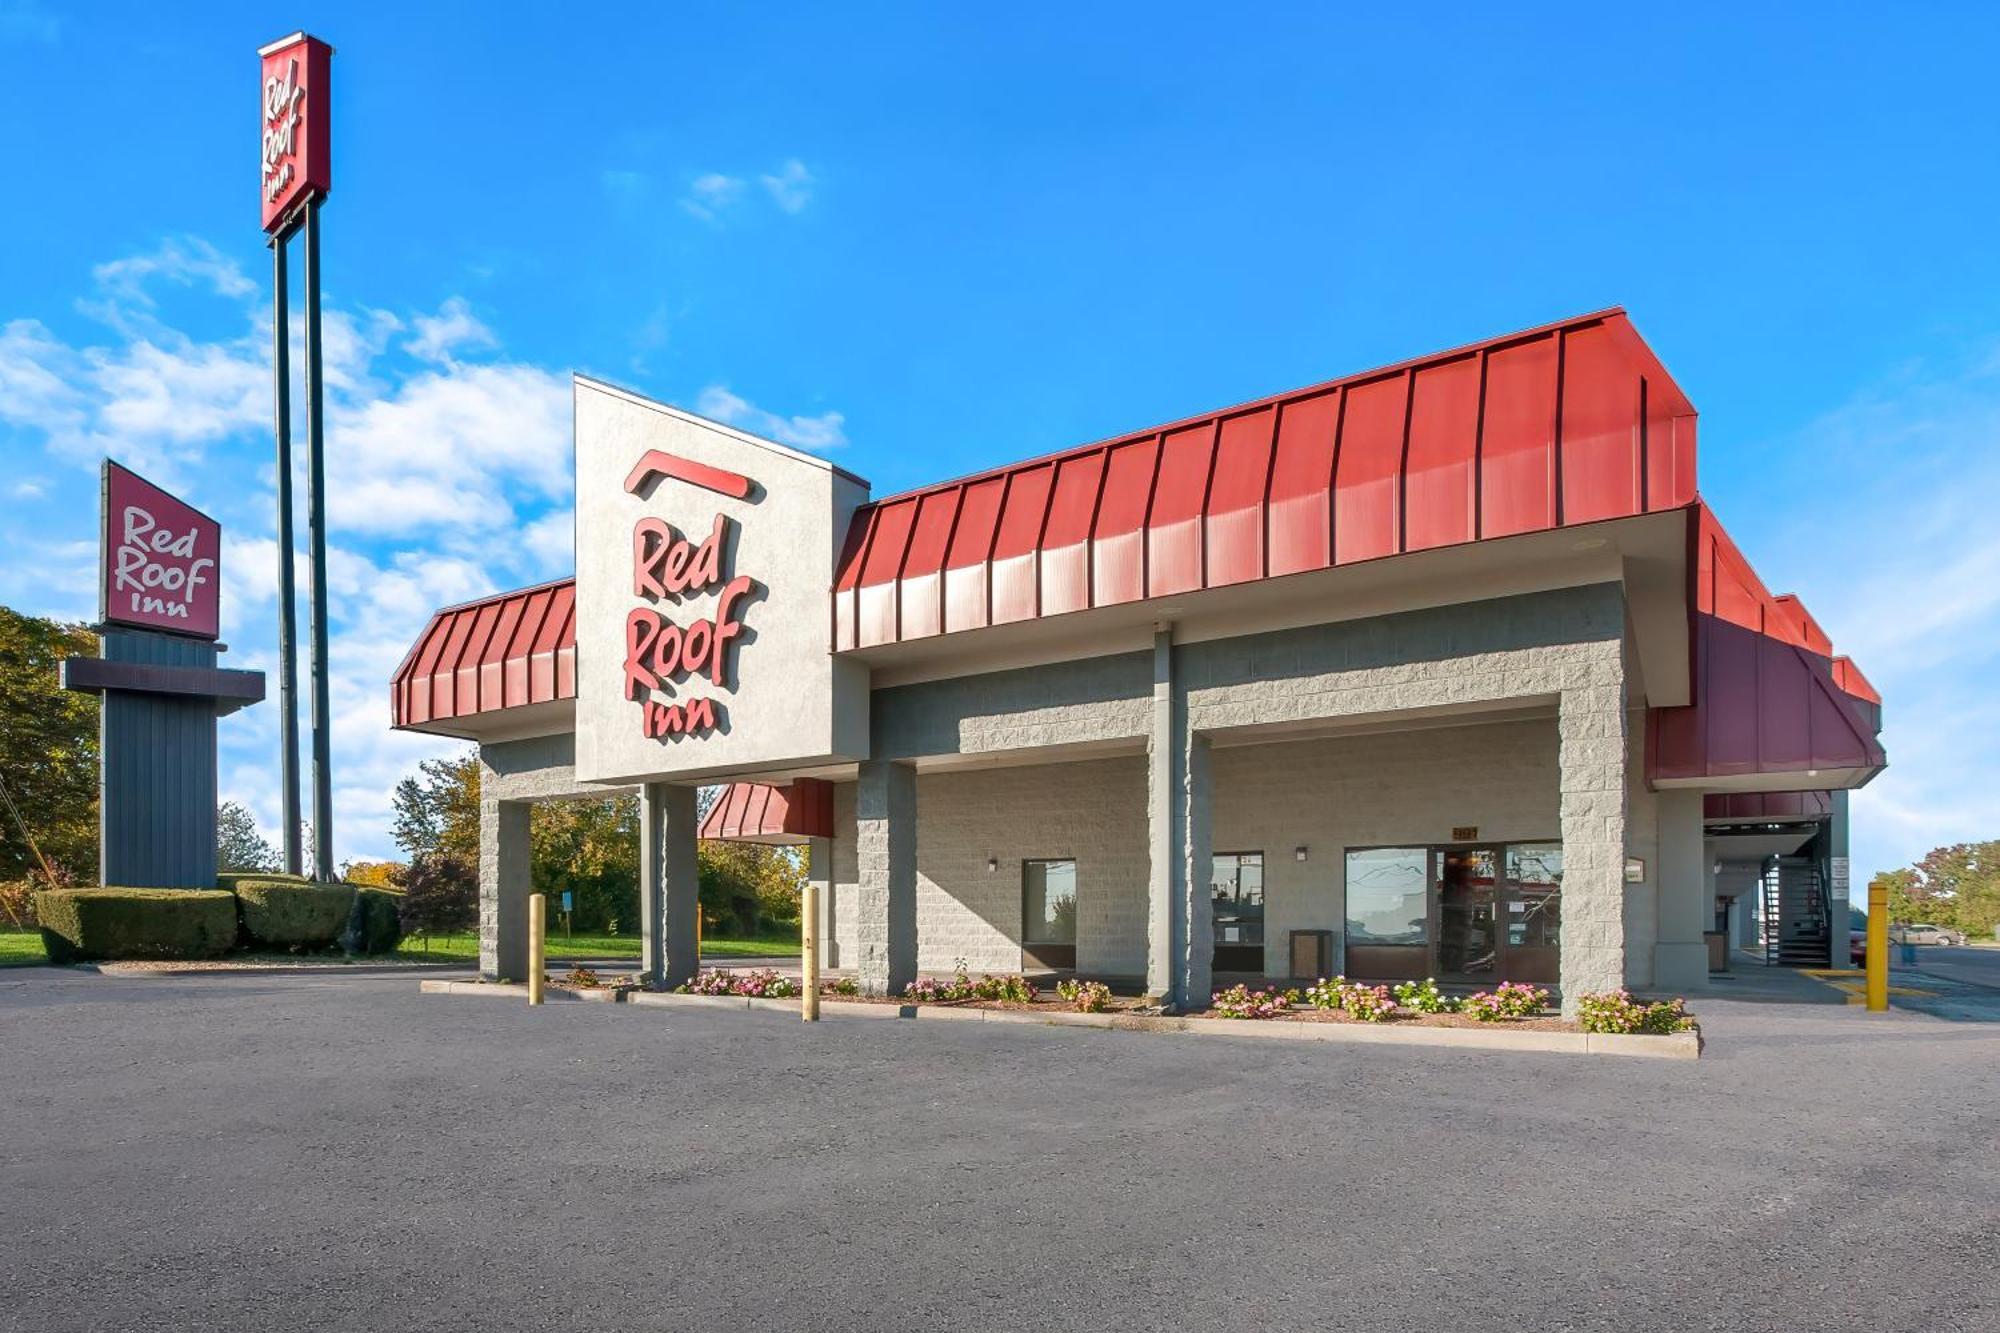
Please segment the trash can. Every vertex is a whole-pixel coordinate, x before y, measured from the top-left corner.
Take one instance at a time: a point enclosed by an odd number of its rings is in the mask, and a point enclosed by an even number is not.
[[[1329,930],[1292,930],[1289,936],[1289,976],[1295,978],[1325,979],[1333,974],[1333,932]]]
[[[1704,931],[1703,936],[1708,952],[1708,970],[1712,973],[1727,973],[1729,969],[1729,951],[1727,931]]]

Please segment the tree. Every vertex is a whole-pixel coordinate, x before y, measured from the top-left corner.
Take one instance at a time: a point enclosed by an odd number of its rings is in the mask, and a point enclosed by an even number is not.
[[[65,657],[96,655],[98,639],[85,626],[25,615],[0,606],[0,730],[0,777],[41,853],[82,882],[93,882],[97,874],[98,702],[93,695],[60,689],[57,664]],[[24,879],[39,864],[12,818],[0,813],[0,881]]]
[[[277,872],[281,865],[279,853],[260,833],[253,817],[247,809],[234,801],[224,801],[217,808],[217,867],[222,873]]]
[[[390,861],[349,861],[340,868],[340,876],[343,881],[352,884],[391,889],[399,888],[408,867],[402,863]]]
[[[1875,883],[1888,881],[1890,920],[1907,923],[1924,922],[1962,930],[1969,936],[1991,937],[1996,926],[2000,926],[2000,841],[1955,844],[1934,849],[1913,866],[1877,875]]]
[[[480,840],[480,798],[477,753],[467,752],[456,758],[423,760],[418,775],[401,779],[393,794],[393,837],[413,859],[423,854],[448,853],[477,864]]]
[[[630,934],[638,932],[638,798],[625,796],[605,799],[544,802],[534,808],[531,824],[531,880],[536,890],[548,895],[554,911],[564,890],[572,893],[572,925],[579,930]]]
[[[477,924],[479,905],[478,876],[473,866],[453,853],[424,853],[413,859],[403,880],[404,896],[398,908],[405,933],[425,936],[454,933],[471,929]]]

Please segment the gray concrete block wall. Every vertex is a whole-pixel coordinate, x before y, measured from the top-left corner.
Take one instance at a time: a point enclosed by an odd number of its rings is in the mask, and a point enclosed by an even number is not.
[[[1078,885],[1078,969],[1097,975],[1136,977],[1144,973],[1147,853],[1144,806],[1146,763],[1141,755],[1092,761],[920,774],[917,780],[919,966],[924,972],[946,971],[961,957],[973,971],[1014,972],[1022,967],[1023,862],[1030,859],[1075,859]]]
[[[1145,737],[1150,723],[1152,654],[1140,651],[879,689],[871,697],[873,758],[901,759],[919,756],[986,753],[1097,741]]]
[[[855,965],[862,988],[871,995],[898,995],[917,976],[916,799],[914,768],[896,762],[876,760],[861,764],[856,789],[856,938]]]
[[[1642,867],[1640,880],[1623,880],[1623,922],[1626,953],[1624,984],[1630,987],[1650,987],[1655,981],[1654,959],[1659,935],[1659,913],[1661,870],[1658,800],[1645,779],[1645,709],[1628,707],[1626,715],[1627,754],[1626,765],[1626,816],[1625,857],[1638,860]]]
[[[1572,1011],[1583,992],[1614,990],[1625,984],[1624,870],[1628,795],[1627,723],[1620,644],[1613,643],[1609,654],[1578,663],[1561,698],[1559,717],[1562,825],[1564,848],[1563,919],[1560,980],[1566,1010]]]
[[[1554,717],[1215,749],[1213,847],[1215,853],[1263,852],[1266,892],[1266,974],[1285,976],[1290,930],[1345,930],[1345,860],[1347,848],[1446,843],[1456,827],[1477,826],[1480,839],[1503,842],[1555,839],[1561,834],[1558,741]],[[1301,844],[1308,849],[1303,863],[1294,854]]]

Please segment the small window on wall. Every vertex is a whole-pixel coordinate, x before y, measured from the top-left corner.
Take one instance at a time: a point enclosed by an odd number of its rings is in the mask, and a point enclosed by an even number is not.
[[[1264,939],[1263,861],[1261,852],[1215,853],[1212,887],[1213,919],[1217,946],[1262,946]]]
[[[1429,886],[1429,848],[1378,848],[1349,851],[1346,858],[1346,928],[1348,945],[1423,945],[1428,942]]]
[[[1029,860],[1024,862],[1023,943],[1029,945],[1074,946],[1076,939],[1076,865],[1073,859]]]

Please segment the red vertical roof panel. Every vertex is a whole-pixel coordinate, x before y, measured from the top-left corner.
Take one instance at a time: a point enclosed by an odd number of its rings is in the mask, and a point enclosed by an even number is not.
[[[1214,469],[1206,506],[1207,586],[1214,587],[1260,579],[1265,576],[1265,516],[1272,461],[1277,410],[1274,406],[1222,420],[1219,432]]]
[[[1347,388],[1335,472],[1333,532],[1335,564],[1343,564],[1395,554],[1400,550],[1401,485],[1405,418],[1408,393],[1406,374],[1400,374]]]
[[[1039,615],[1037,557],[1054,481],[1055,465],[1044,464],[1012,472],[1009,476],[992,556],[991,620],[995,624],[1031,619]]]
[[[1411,400],[1408,445],[1404,467],[1404,550],[1418,550],[1470,541],[1475,538],[1476,464],[1480,402],[1481,360],[1475,355],[1418,369]]]
[[[1583,523],[1641,512],[1645,477],[1640,451],[1639,381],[1609,325],[1599,324],[1572,330],[1563,335],[1562,460],[1562,511],[1564,523]]]
[[[1217,426],[1206,423],[1164,436],[1158,476],[1147,521],[1147,593],[1154,598],[1203,587],[1204,555],[1201,521],[1212,471]]]
[[[1106,452],[1098,450],[1064,460],[1059,466],[1041,546],[1040,579],[1040,612],[1046,616],[1084,608],[1090,604],[1090,538],[1105,474]]]
[[[1269,490],[1269,573],[1274,576],[1321,568],[1330,563],[1332,550],[1332,502],[1334,459],[1340,415],[1340,391],[1336,390],[1285,403],[1281,406]]]
[[[858,643],[864,647],[897,641],[897,581],[915,522],[918,500],[914,497],[880,506],[862,566],[858,595],[857,629]]]
[[[1157,468],[1159,444],[1156,437],[1143,437],[1111,448],[1107,472],[1093,535],[1093,604],[1099,606],[1139,600],[1146,596],[1145,520],[1149,508]]]
[[[945,627],[947,632],[983,627],[990,623],[989,586],[989,565],[1007,478],[1000,476],[966,484],[946,563],[945,581]]]
[[[1488,355],[1485,410],[1481,444],[1481,537],[1490,538],[1546,529],[1556,525],[1555,438],[1559,345],[1555,336],[1545,335],[1493,350]]]
[[[962,489],[956,487],[923,496],[918,512],[900,578],[899,635],[905,640],[943,633],[943,568]]]

